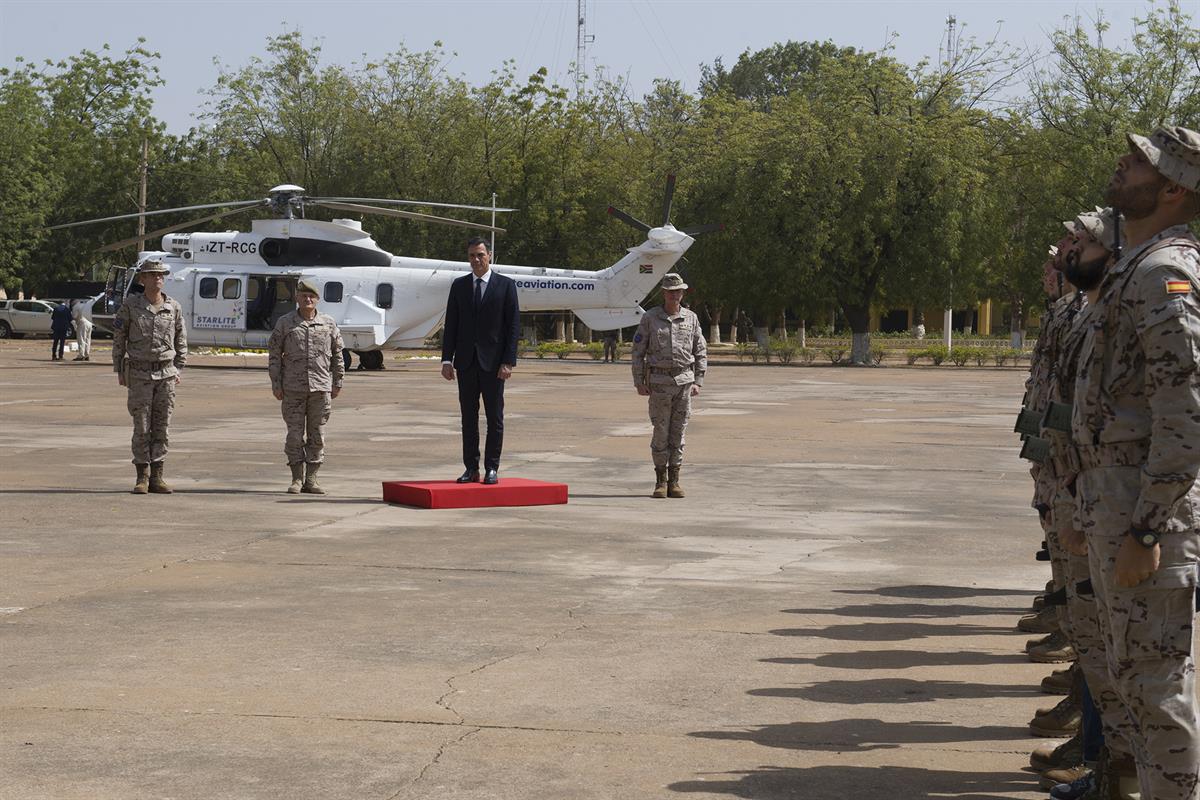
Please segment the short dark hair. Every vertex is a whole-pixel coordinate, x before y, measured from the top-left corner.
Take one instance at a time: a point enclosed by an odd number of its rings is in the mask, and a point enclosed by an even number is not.
[[[491,253],[490,241],[482,237],[476,236],[469,239],[467,243],[467,248],[468,252],[473,247],[480,244],[484,245],[488,253]]]

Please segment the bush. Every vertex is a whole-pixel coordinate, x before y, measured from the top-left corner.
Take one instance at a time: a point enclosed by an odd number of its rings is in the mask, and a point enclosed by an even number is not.
[[[921,358],[925,357],[929,354],[926,349],[910,349],[905,352],[907,364],[911,366],[916,364]]]
[[[604,346],[603,342],[591,342],[585,346],[585,351],[590,355],[593,360],[602,360],[604,356]]]
[[[752,357],[757,349],[756,345],[749,342],[737,342],[735,346],[739,361],[744,361],[747,356]],[[757,357],[753,360],[757,361]]]
[[[972,357],[977,365],[981,367],[985,365],[990,353],[990,348],[977,347],[973,349]]]
[[[798,354],[802,362],[807,365],[811,365],[818,355],[818,351],[814,348],[806,348],[799,348]]]
[[[997,349],[993,351],[992,356],[994,362],[997,367],[1005,366],[1007,362],[1011,357],[1011,352],[1007,349]]]
[[[872,365],[876,366],[880,365],[885,355],[885,348],[879,345],[872,345],[869,351],[869,361]]]
[[[964,366],[973,355],[973,348],[959,346],[961,347],[953,347],[949,350],[948,359],[956,366],[960,367]]]
[[[769,346],[769,355],[775,355],[781,363],[789,365],[800,349],[799,344],[792,340],[776,339],[770,339]]]
[[[560,343],[550,342],[542,342],[537,345],[534,351],[535,356],[540,359],[544,359],[548,355],[556,353],[556,346]]]
[[[843,362],[847,352],[847,348],[843,346],[833,346],[823,349],[824,356],[829,359],[832,365],[837,365]]]
[[[935,345],[925,349],[924,355],[930,358],[934,366],[940,366],[950,355],[950,350],[944,345]]]

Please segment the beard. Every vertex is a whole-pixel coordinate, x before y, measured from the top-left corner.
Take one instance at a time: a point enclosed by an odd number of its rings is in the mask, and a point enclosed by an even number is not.
[[[1071,253],[1067,256],[1064,273],[1067,279],[1077,288],[1084,291],[1089,291],[1098,287],[1104,276],[1110,255],[1106,254],[1084,262],[1077,253]]]
[[[1159,190],[1167,183],[1166,177],[1158,176],[1155,181],[1137,186],[1128,186],[1110,183],[1105,192],[1105,199],[1107,204],[1128,219],[1143,219],[1152,215],[1157,210]]]

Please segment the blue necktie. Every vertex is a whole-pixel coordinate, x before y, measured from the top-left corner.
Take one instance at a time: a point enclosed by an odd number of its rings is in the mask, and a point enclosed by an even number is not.
[[[482,278],[477,277],[475,282],[474,299],[474,310],[478,311],[481,304],[482,290],[482,286],[483,282]]]

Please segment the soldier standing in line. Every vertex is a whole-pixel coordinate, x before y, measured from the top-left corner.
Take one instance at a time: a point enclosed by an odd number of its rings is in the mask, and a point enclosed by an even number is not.
[[[1120,159],[1105,196],[1125,220],[1125,255],[1106,273],[1080,355],[1073,405],[1072,434],[1081,467],[1076,480],[1078,509],[1086,542],[1100,628],[1106,644],[1108,678],[1126,714],[1119,731],[1134,753],[1142,799],[1195,800],[1200,797],[1200,717],[1197,710],[1193,646],[1194,598],[1200,552],[1200,496],[1196,480],[1200,467],[1200,286],[1200,244],[1186,226],[1200,214],[1200,133],[1179,127],[1157,129],[1150,138],[1129,134],[1129,152]],[[1101,776],[1098,795],[1112,791]]]
[[[654,430],[651,443],[651,451],[656,473],[656,483],[652,498],[683,498],[685,494],[679,483],[685,440],[684,434],[691,410],[691,398],[700,394],[707,366],[706,344],[697,316],[680,304],[688,286],[677,273],[667,273],[661,284],[665,303],[643,314],[633,341],[632,370],[634,385],[639,395],[649,397],[649,414]]]
[[[1050,467],[1056,481],[1050,519],[1056,547],[1066,556],[1063,629],[1078,656],[1076,692],[1081,697],[1082,721],[1080,732],[1074,739],[1052,750],[1038,750],[1031,757],[1031,765],[1044,771],[1041,780],[1043,788],[1064,784],[1053,797],[1082,797],[1102,779],[1109,788],[1109,796],[1121,797],[1136,786],[1136,771],[1129,745],[1116,728],[1125,713],[1107,675],[1106,651],[1097,618],[1094,595],[1080,593],[1077,586],[1090,579],[1086,546],[1077,525],[1074,480],[1079,467],[1075,449],[1070,439],[1070,417],[1081,345],[1092,322],[1100,284],[1115,250],[1116,221],[1110,208],[1079,214],[1069,225],[1074,234],[1061,259],[1063,273],[1070,284],[1080,290],[1079,302],[1058,347],[1057,357],[1051,371],[1045,434],[1051,445]]]
[[[128,409],[133,419],[132,454],[137,476],[132,493],[171,493],[172,489],[163,481],[164,461],[167,454],[170,418],[174,408],[176,387],[187,357],[187,343],[182,311],[178,303],[162,291],[169,270],[161,261],[150,260],[143,263],[136,273],[144,292],[127,295],[114,317],[112,357],[119,384],[128,388]]]
[[[340,331],[331,316],[317,312],[318,290],[309,280],[301,279],[297,287],[297,310],[279,319],[269,339],[269,373],[275,398],[281,401],[282,415],[288,429],[284,449],[291,472],[291,481],[287,493],[326,494],[316,479],[324,457],[324,427],[331,413],[331,399],[339,396],[344,380],[343,343]]]

